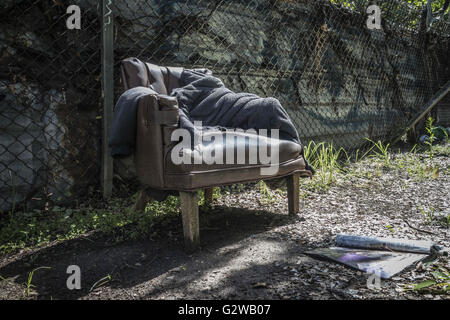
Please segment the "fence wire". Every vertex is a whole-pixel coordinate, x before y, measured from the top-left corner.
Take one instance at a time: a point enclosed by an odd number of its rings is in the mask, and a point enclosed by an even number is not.
[[[376,1],[382,10],[382,30],[368,30],[366,8],[372,1],[272,1],[262,0],[240,1],[131,1],[115,2],[116,26],[115,53],[116,61],[133,56],[160,66],[207,67],[232,90],[252,92],[265,97],[272,96],[279,99],[294,121],[304,144],[310,141],[329,141],[344,147],[355,147],[364,142],[364,138],[384,139],[392,135],[394,129],[402,128],[420,109],[426,101],[448,78],[448,23],[443,16],[435,22],[428,34],[422,31],[423,11],[405,1]],[[117,95],[122,92],[121,85],[116,83]]]
[[[122,59],[133,57],[162,66],[179,66],[187,68],[207,67],[231,89],[279,99],[295,123],[303,143],[326,141],[348,148],[356,148],[365,142],[365,138],[390,139],[420,112],[427,100],[449,80],[449,47],[450,23],[448,11],[427,14],[426,7],[415,7],[407,1],[283,0],[173,0],[169,1],[151,0],[111,1],[114,27],[115,87],[116,100],[123,91],[120,81],[119,64]],[[101,159],[101,117],[102,111],[101,68],[101,0],[70,1],[66,0],[9,0],[0,3],[0,131],[0,210],[6,211],[17,205],[46,205],[93,195],[99,186]],[[67,6],[75,4],[81,6],[82,30],[68,30],[65,23]],[[381,8],[382,30],[368,30],[366,7],[375,3]]]

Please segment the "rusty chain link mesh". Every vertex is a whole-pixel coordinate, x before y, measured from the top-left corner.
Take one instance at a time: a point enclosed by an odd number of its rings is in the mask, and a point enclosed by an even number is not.
[[[114,0],[111,6],[114,18],[115,99],[124,91],[120,82],[119,66],[122,59],[133,57],[162,66],[207,67],[231,89],[279,99],[295,123],[303,143],[326,141],[348,148],[356,148],[365,142],[365,138],[378,139],[391,139],[414,118],[432,95],[449,80],[449,13],[439,15],[427,33],[426,11],[399,0],[380,1],[308,0],[134,0],[122,1]],[[45,203],[77,195],[91,195],[98,186],[100,162],[102,93],[101,88],[101,1],[7,0],[1,4],[0,53],[0,106],[2,111],[0,118],[0,210],[10,210],[12,204]],[[69,30],[65,27],[66,7],[76,3],[82,8],[82,30]],[[368,30],[366,8],[375,2],[382,8],[382,30]]]
[[[86,196],[93,192],[92,186],[98,185],[100,171],[100,156],[101,122],[96,119],[101,107],[101,40],[99,7],[96,1],[55,1],[51,0],[31,1],[6,0],[0,4],[0,191],[0,211],[48,206],[67,202],[70,198]],[[82,30],[70,30],[66,29],[67,7],[75,3],[80,5],[82,14]]]

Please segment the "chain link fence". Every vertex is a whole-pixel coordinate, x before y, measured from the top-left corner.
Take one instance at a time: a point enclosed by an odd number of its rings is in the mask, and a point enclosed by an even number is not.
[[[426,34],[422,29],[423,11],[405,1],[377,1],[382,11],[382,30],[368,30],[366,8],[374,1],[291,1],[287,0],[211,1],[131,1],[115,3],[116,26],[115,55],[118,73],[120,60],[133,56],[160,66],[207,67],[232,90],[252,92],[265,97],[272,96],[279,99],[294,121],[304,144],[310,141],[329,141],[346,148],[359,147],[365,138],[382,139],[391,137],[397,129],[402,128],[417,114],[426,102],[448,78],[448,21],[443,18],[434,23],[431,31]],[[122,92],[121,84],[116,83],[117,95]]]
[[[303,143],[326,141],[348,148],[356,148],[365,142],[365,138],[387,139],[392,137],[420,112],[427,100],[449,80],[449,13],[427,15],[427,11],[400,0],[376,1],[382,11],[382,30],[368,30],[366,8],[375,1],[315,0],[171,0],[133,0],[125,1],[111,0],[114,29],[114,87],[116,100],[123,91],[120,81],[119,66],[122,59],[133,57],[159,65],[190,68],[207,67],[231,89],[279,99],[295,123]],[[68,1],[64,0],[5,0],[0,6],[0,109],[0,210],[8,210],[17,205],[50,204],[61,200],[93,195],[99,186],[101,161],[102,100],[101,79],[101,0]],[[72,3],[81,6],[82,30],[68,30],[65,25],[66,9]]]

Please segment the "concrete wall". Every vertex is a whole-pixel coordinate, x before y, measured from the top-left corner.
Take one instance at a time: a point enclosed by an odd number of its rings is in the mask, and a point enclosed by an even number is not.
[[[95,118],[101,113],[100,66],[100,28],[95,4],[86,2],[83,8],[82,30],[67,30],[64,19],[69,1],[61,2],[45,1],[9,0],[0,2],[0,211],[47,206],[67,203],[93,194],[98,187],[100,172],[100,143],[101,121]]]

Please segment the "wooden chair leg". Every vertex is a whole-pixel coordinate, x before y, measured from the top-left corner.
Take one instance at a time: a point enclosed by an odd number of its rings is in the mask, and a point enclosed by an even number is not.
[[[295,173],[287,177],[288,202],[289,214],[291,215],[295,214],[299,212],[299,181],[300,177],[299,173]]]
[[[145,208],[149,199],[147,193],[145,189],[142,189],[139,193],[136,201],[132,209],[134,211],[141,211],[145,210]]]
[[[183,227],[184,236],[185,248],[187,252],[192,252],[196,251],[199,247],[200,243],[199,232],[199,224],[198,203],[198,199],[197,192],[180,192],[180,196],[182,217]]]
[[[205,204],[207,205],[212,203],[213,202],[213,198],[214,188],[207,188],[205,189],[204,190],[204,194]]]

